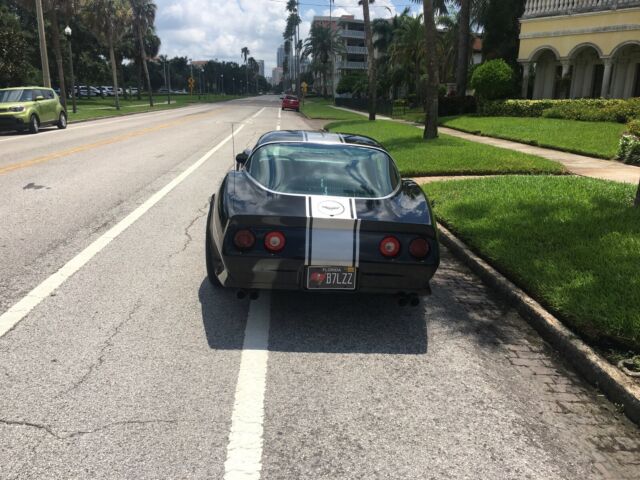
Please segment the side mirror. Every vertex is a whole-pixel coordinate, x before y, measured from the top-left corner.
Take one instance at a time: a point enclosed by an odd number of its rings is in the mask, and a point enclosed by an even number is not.
[[[44,96],[40,95],[35,97],[35,101],[39,101],[44,100]]]
[[[236,155],[236,164],[244,166],[248,159],[251,152],[251,150],[247,149],[242,152]]]

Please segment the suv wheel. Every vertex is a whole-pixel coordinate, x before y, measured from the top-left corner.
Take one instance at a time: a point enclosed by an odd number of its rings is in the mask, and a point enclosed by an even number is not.
[[[57,123],[57,127],[60,129],[66,129],[67,125],[67,117],[65,113],[66,112],[61,112]]]
[[[39,129],[39,121],[36,115],[31,115],[29,122],[29,132],[33,134],[34,134],[38,133]]]

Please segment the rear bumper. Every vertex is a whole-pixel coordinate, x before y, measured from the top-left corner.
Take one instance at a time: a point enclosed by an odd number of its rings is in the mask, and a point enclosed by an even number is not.
[[[223,261],[225,269],[219,278],[223,286],[231,288],[250,289],[274,289],[319,292],[320,290],[307,290],[306,285],[306,268],[303,261],[279,258],[270,258],[240,257],[234,256]],[[396,264],[390,261],[377,263],[361,263],[357,269],[356,286],[355,292],[388,294],[409,293],[424,295],[431,293],[429,283],[439,265],[420,263],[414,265]],[[322,290],[324,292],[349,292],[349,290]]]

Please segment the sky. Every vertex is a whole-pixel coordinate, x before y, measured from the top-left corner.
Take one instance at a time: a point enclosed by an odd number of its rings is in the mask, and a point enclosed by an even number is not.
[[[276,66],[276,50],[283,42],[282,33],[285,27],[287,13],[285,10],[286,0],[157,0],[156,30],[162,42],[161,53],[170,56],[186,56],[194,60],[218,59],[218,60],[242,62],[240,52],[242,47],[247,46],[255,60],[265,60],[265,75],[270,77],[272,68]],[[301,39],[306,38],[314,15],[329,15],[329,0],[300,0],[302,23],[300,27]],[[409,0],[377,0],[370,6],[372,18],[387,18],[399,13],[407,6],[416,11],[420,11],[420,4],[414,4]],[[334,0],[332,15],[354,14],[358,18],[362,18],[362,9],[357,0]]]

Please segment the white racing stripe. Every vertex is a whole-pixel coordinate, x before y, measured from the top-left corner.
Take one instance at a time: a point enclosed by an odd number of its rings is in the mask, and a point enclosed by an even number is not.
[[[318,196],[309,196],[305,198],[307,220],[305,254],[305,264],[319,266],[357,266],[359,262],[359,230],[360,222],[357,218],[355,199],[346,197]]]
[[[282,111],[281,108],[278,108],[278,119],[277,123],[276,130],[281,130],[281,115]]]
[[[232,139],[232,135],[229,135],[216,145],[180,174],[115,225],[69,261],[57,271],[33,289],[29,293],[0,316],[0,337],[10,330],[44,299],[45,299],[124,231],[188,177],[224,145]],[[266,108],[263,108],[249,118],[254,119]],[[238,133],[245,126],[244,122],[234,133]]]
[[[270,318],[270,293],[264,290],[258,299],[251,302],[246,326],[231,423],[225,465],[224,480],[259,480],[261,475],[264,422],[264,402],[266,383]]]

